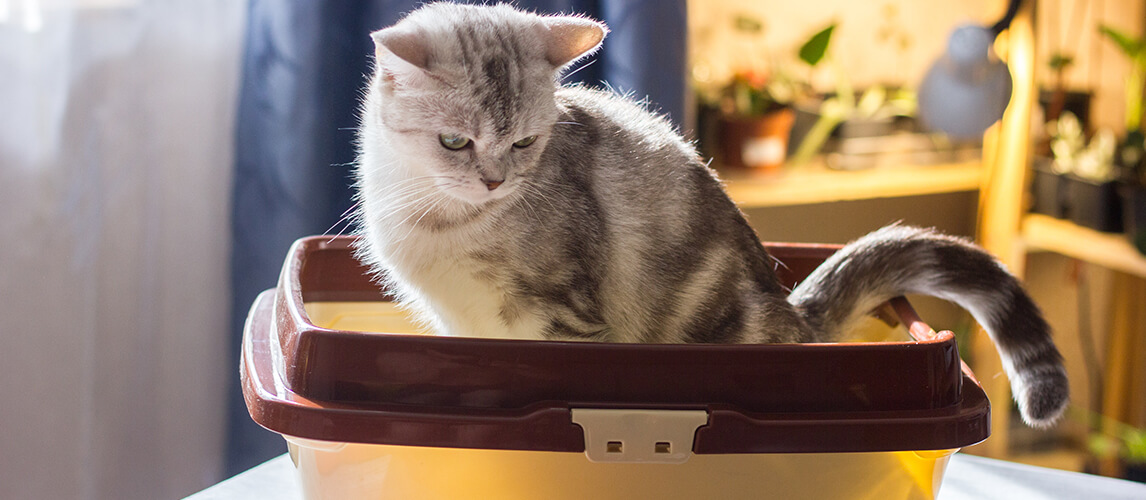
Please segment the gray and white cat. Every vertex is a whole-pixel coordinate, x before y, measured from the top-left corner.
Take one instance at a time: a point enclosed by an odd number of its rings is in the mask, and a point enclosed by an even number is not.
[[[1025,421],[1038,427],[1053,424],[1064,410],[1068,391],[1065,372],[1045,321],[1018,281],[987,253],[965,241],[916,228],[891,226],[867,235],[843,248],[789,294],[776,279],[774,262],[714,174],[669,123],[630,100],[608,92],[557,83],[563,69],[596,50],[608,31],[603,24],[581,17],[535,15],[506,6],[468,6],[440,3],[420,7],[395,25],[372,34],[376,47],[375,71],[362,105],[357,176],[361,257],[412,312],[436,333],[462,336],[656,343],[830,342],[883,301],[907,293],[929,294],[959,303],[983,325],[997,345]]]

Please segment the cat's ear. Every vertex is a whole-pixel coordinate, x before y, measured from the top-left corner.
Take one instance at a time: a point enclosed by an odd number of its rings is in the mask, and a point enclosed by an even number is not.
[[[391,81],[399,79],[409,82],[419,80],[429,68],[429,48],[424,36],[419,32],[401,27],[395,26],[370,33],[375,45],[376,65],[384,78]]]
[[[570,16],[543,17],[544,25],[543,35],[546,45],[546,59],[556,68],[561,68],[582,57],[590,54],[597,49],[608,32],[607,27],[602,23],[586,18]]]

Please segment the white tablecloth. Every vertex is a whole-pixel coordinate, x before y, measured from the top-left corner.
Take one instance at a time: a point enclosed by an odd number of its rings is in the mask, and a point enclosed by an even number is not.
[[[941,500],[1146,500],[1146,484],[1137,483],[1091,475],[1031,466],[973,456],[959,453],[952,457],[939,494]],[[289,456],[283,455],[192,496],[188,500],[301,500],[296,477]]]

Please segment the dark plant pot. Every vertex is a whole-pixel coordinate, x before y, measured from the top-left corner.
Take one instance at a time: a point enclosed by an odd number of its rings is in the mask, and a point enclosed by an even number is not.
[[[896,123],[894,117],[887,117],[878,119],[866,118],[851,118],[841,123],[835,131],[835,136],[841,139],[867,137],[874,137],[890,135],[896,131]]]
[[[1091,105],[1092,94],[1090,92],[1070,91],[1066,91],[1063,96],[1062,107],[1058,112],[1068,111],[1075,115],[1078,119],[1084,130],[1089,130],[1089,113]],[[1055,98],[1055,90],[1040,90],[1039,97],[1039,103],[1051,119],[1049,115],[1053,111],[1051,108]]]
[[[1063,175],[1062,182],[1066,185],[1067,213],[1070,220],[1078,225],[1104,232],[1123,232],[1122,203],[1119,197],[1116,181],[1096,182],[1070,175]]]
[[[1140,253],[1146,254],[1146,186],[1135,184],[1121,184],[1122,209],[1124,220],[1125,231],[1130,240]]]
[[[863,118],[850,118],[840,123],[832,132],[831,137],[837,140],[844,140],[852,138],[880,137],[902,132],[918,132],[920,128],[916,120],[911,117],[898,116],[873,119]],[[821,116],[818,110],[821,100],[810,103],[805,103],[795,106],[795,119],[791,130],[790,144],[799,145]]]
[[[1033,168],[1033,177],[1031,189],[1032,201],[1032,212],[1043,214],[1058,218],[1064,218],[1066,214],[1066,184],[1062,181],[1061,176],[1052,170],[1053,161],[1048,158],[1036,158]]]
[[[723,162],[726,166],[774,169],[780,167],[786,160],[790,133],[795,117],[794,110],[785,108],[770,112],[758,117],[724,117],[721,121],[721,146]]]
[[[1128,463],[1124,465],[1123,473],[1123,477],[1128,480],[1142,483],[1146,483],[1146,464],[1134,463]]]

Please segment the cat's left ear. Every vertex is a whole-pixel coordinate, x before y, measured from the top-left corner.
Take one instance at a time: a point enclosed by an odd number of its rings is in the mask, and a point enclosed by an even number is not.
[[[563,68],[574,61],[590,54],[600,47],[601,43],[608,32],[607,27],[602,23],[587,18],[571,16],[542,17],[544,24],[543,36],[546,46],[546,59],[556,68]]]
[[[397,26],[371,32],[371,37],[375,43],[375,57],[380,61],[386,58],[388,54],[392,54],[405,62],[421,69],[427,69],[429,60],[428,48],[420,33]]]
[[[399,26],[395,26],[370,33],[375,45],[375,52],[377,69],[386,81],[394,82],[399,81],[406,85],[417,84],[425,79],[425,72],[429,71],[430,59],[430,51],[424,36],[419,32]]]

